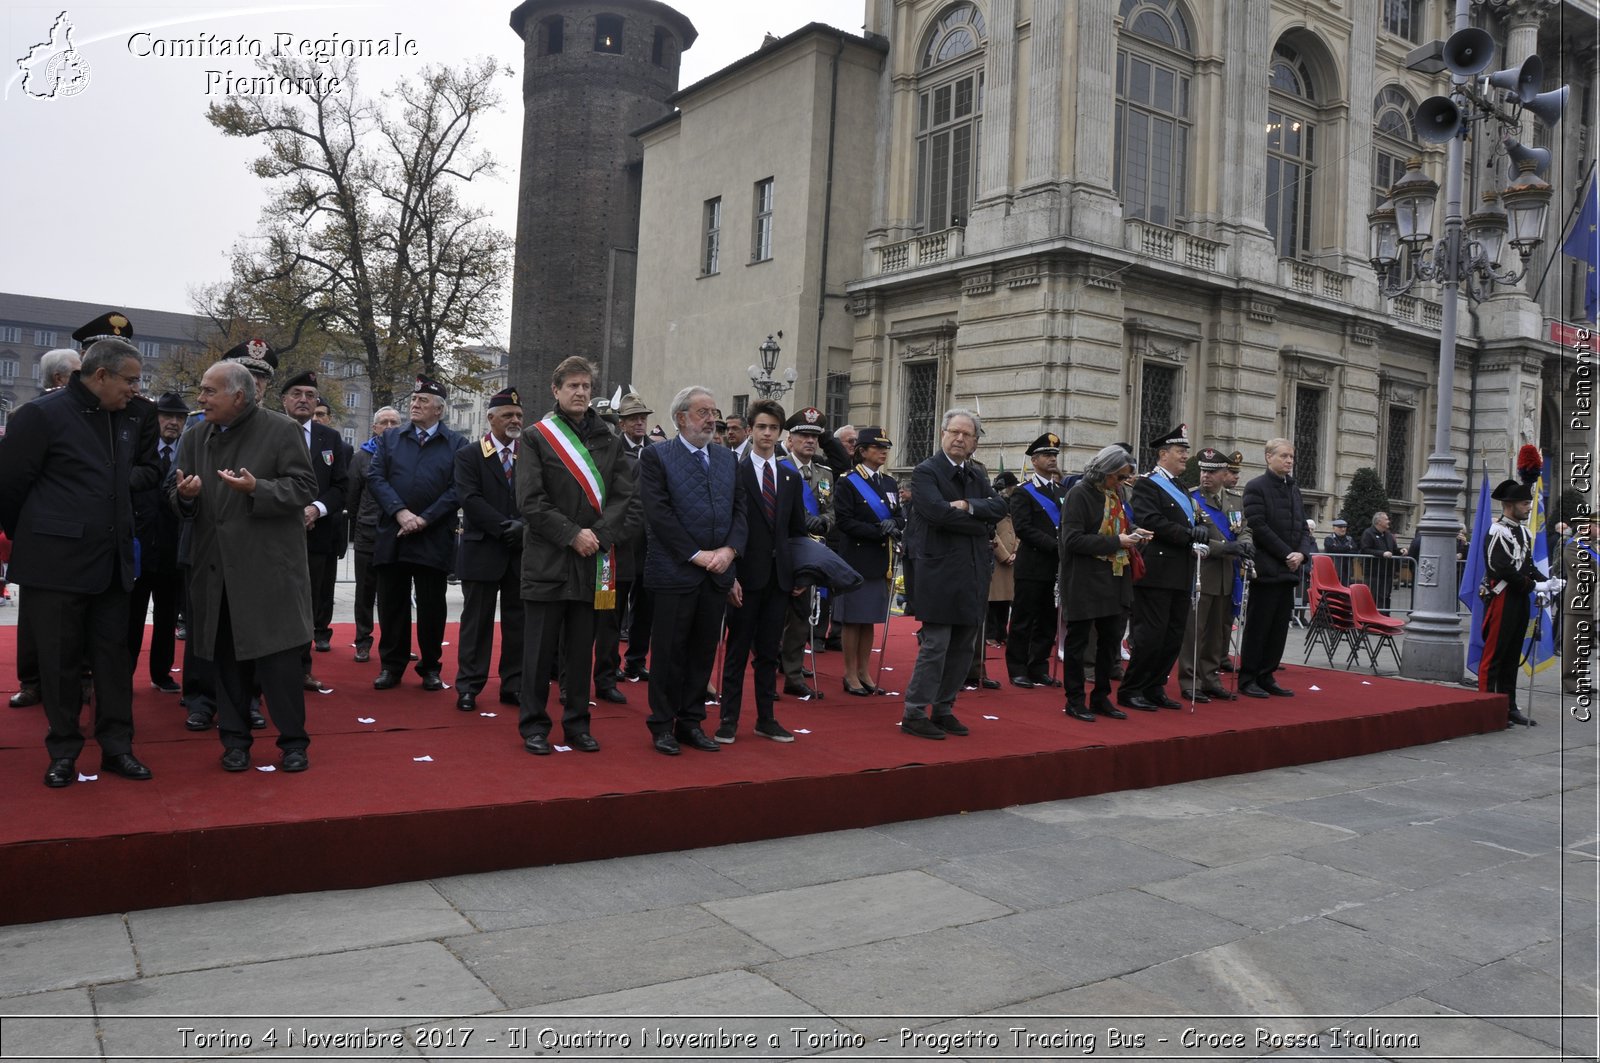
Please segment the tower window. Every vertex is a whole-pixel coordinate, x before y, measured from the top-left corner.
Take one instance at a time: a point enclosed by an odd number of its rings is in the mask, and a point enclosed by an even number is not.
[[[613,15],[596,15],[596,24],[595,51],[620,55],[623,51],[622,35],[623,31],[623,20],[621,16]]]
[[[651,61],[656,66],[666,66],[667,47],[669,35],[665,29],[657,28],[654,33]]]
[[[564,20],[559,15],[545,20],[543,24],[545,33],[545,45],[544,54],[560,54],[564,48]]]

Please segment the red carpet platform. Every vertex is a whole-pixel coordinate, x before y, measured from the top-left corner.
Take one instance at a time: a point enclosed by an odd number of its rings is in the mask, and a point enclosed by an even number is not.
[[[514,707],[499,704],[492,679],[475,715],[456,711],[453,691],[425,693],[411,673],[401,688],[381,693],[370,688],[378,665],[352,662],[348,625],[335,632],[334,653],[316,655],[316,671],[333,693],[308,695],[311,771],[223,773],[217,734],[186,732],[176,696],[155,692],[141,668],[135,686],[136,753],[154,770],[154,781],[137,783],[107,774],[58,791],[45,788],[42,710],[0,710],[0,924],[292,892],[358,887],[439,876],[795,835],[1171,783],[1370,753],[1505,728],[1505,699],[1460,688],[1293,667],[1279,674],[1296,698],[1221,703],[1086,724],[1063,716],[1060,691],[1005,689],[963,694],[957,709],[972,736],[933,742],[899,734],[900,698],[844,696],[838,676],[839,654],[821,654],[822,701],[781,700],[777,714],[798,740],[783,746],[750,734],[756,713],[747,691],[739,742],[712,755],[688,749],[672,759],[649,746],[645,684],[621,684],[631,704],[594,708],[594,734],[604,747],[597,756],[571,752],[536,758],[522,751]],[[896,622],[881,685],[900,690],[915,656],[912,622]],[[15,627],[0,628],[0,694],[15,691]],[[277,764],[271,730],[257,734],[255,766]],[[78,764],[82,773],[97,772],[100,752],[90,739]],[[447,646],[445,678],[453,678],[454,650]]]

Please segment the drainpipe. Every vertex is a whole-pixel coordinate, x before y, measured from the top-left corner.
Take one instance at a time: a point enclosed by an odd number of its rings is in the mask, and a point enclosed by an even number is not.
[[[827,296],[828,259],[831,223],[831,203],[833,186],[837,113],[837,92],[840,60],[844,47],[843,36],[837,39],[836,52],[832,60],[828,140],[825,182],[824,213],[814,354],[814,389],[812,406],[824,406],[826,378],[822,366],[822,338]]]

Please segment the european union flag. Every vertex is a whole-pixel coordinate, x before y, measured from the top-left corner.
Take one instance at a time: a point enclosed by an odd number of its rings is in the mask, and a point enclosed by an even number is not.
[[[1470,621],[1467,660],[1467,669],[1477,675],[1484,648],[1482,626],[1485,604],[1477,592],[1486,572],[1485,548],[1490,527],[1493,522],[1488,472],[1484,469],[1478,506],[1474,520],[1468,554],[1458,590],[1458,598],[1469,609]]]
[[[1582,207],[1561,247],[1564,253],[1586,264],[1585,279],[1585,320],[1593,324],[1600,318],[1600,277],[1596,274],[1600,265],[1600,187],[1595,170],[1591,167]]]

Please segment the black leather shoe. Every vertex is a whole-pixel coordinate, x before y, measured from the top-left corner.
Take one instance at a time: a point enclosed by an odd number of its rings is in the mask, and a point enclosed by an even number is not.
[[[153,681],[152,684],[159,692],[171,694],[174,693],[181,693],[181,686],[169,678]]]
[[[1183,706],[1180,702],[1172,700],[1163,693],[1158,693],[1153,697],[1146,699],[1161,708],[1173,710],[1181,710]]]
[[[40,704],[42,700],[40,688],[36,686],[24,686],[11,696],[8,703],[10,707],[18,709],[30,707]]]
[[[174,636],[176,640],[183,641],[187,639],[187,630],[186,625],[180,624],[175,629]]]
[[[206,731],[211,729],[215,722],[213,714],[200,710],[195,710],[188,713],[185,722],[185,727],[191,731]]]
[[[144,781],[151,779],[152,774],[149,768],[142,764],[131,752],[102,756],[101,770],[133,780]]]
[[[593,753],[600,751],[600,743],[587,733],[583,733],[569,737],[566,744],[571,748],[580,752]]]
[[[1272,696],[1283,697],[1290,697],[1294,696],[1294,692],[1280,686],[1274,682],[1270,683],[1257,683],[1258,686]]]
[[[934,718],[932,723],[945,733],[960,736],[967,736],[970,732],[969,728],[951,714]]]
[[[446,689],[446,685],[438,672],[422,673],[422,689],[426,691],[437,691]]]
[[[1062,680],[1047,675],[1045,676],[1036,676],[1028,677],[1035,687],[1047,687],[1058,688],[1063,685]]]
[[[1086,722],[1095,722],[1096,718],[1094,713],[1089,710],[1086,706],[1079,704],[1075,705],[1070,703],[1065,706],[1064,711],[1065,715]]]
[[[1237,700],[1237,695],[1219,686],[1214,687],[1210,686],[1202,687],[1202,692],[1207,696],[1213,700],[1230,701]]]
[[[647,668],[641,667],[636,669],[629,668],[625,668],[622,673],[623,678],[630,682],[648,681],[650,673]]]
[[[1030,689],[1036,686],[1034,682],[1025,677],[1019,676],[1011,676],[1010,683],[1017,688]]]
[[[845,693],[852,696],[865,697],[871,697],[873,692],[872,689],[867,687],[858,688],[852,687],[846,680],[843,685]]]
[[[1125,696],[1118,695],[1117,704],[1123,707],[1135,709],[1141,711],[1158,711],[1159,705],[1139,695]]]
[[[791,682],[785,682],[782,693],[788,695],[803,698],[810,698],[815,696],[817,692],[814,688],[803,682]]]
[[[550,755],[552,748],[546,736],[542,735],[533,735],[524,739],[524,747],[527,752],[540,756]]]
[[[1093,714],[1115,719],[1128,719],[1127,714],[1123,712],[1108,700],[1104,701],[1095,701],[1091,703],[1090,710]]]
[[[221,758],[221,765],[225,771],[234,772],[242,772],[248,769],[250,762],[250,755],[247,749],[234,748],[226,751]]]
[[[1537,721],[1527,716],[1519,709],[1514,708],[1509,711],[1508,718],[1510,724],[1514,725],[1531,727],[1537,725]]]
[[[44,777],[44,784],[51,788],[63,788],[76,781],[77,774],[74,760],[69,758],[59,758],[51,760]]]
[[[314,640],[314,648],[316,652],[326,653],[331,651],[331,643],[330,639],[323,638]]]
[[[513,691],[508,692],[503,690],[498,695],[499,704],[514,706],[520,706],[520,696],[519,692]]]
[[[263,715],[257,709],[251,708],[248,713],[250,729],[254,731],[264,730],[267,726],[267,721]]]
[[[306,771],[309,766],[309,760],[305,751],[300,749],[292,749],[284,752],[281,760],[280,769],[288,773],[296,773]]]
[[[414,652],[408,652],[408,660],[414,662],[420,659],[418,654]]]
[[[370,650],[365,648],[358,648],[355,652],[353,658],[355,662],[362,663],[367,663],[370,659]]]
[[[654,748],[660,753],[673,756],[680,755],[680,745],[674,736],[669,733],[654,735],[653,742]]]
[[[1212,698],[1204,692],[1184,691],[1180,691],[1182,701],[1191,701],[1196,704],[1206,704],[1211,702]]]
[[[1250,683],[1241,685],[1239,693],[1246,697],[1261,699],[1266,699],[1271,696],[1263,689],[1253,683]]]
[[[986,677],[981,679],[980,684],[982,688],[991,690],[1000,689],[1002,685],[1000,681],[996,679]]]
[[[400,684],[400,676],[396,673],[385,669],[380,672],[373,682],[374,689],[383,690],[395,688]]]
[[[925,717],[915,717],[917,718],[902,719],[901,724],[902,733],[918,737],[936,740],[942,740],[946,737],[945,732],[931,720]]]
[[[476,701],[476,695],[468,691],[463,691],[458,696],[456,700],[456,708],[463,712],[469,712],[476,711],[477,706]]]
[[[680,745],[687,745],[706,752],[716,752],[720,750],[720,746],[712,737],[706,735],[700,727],[693,727],[682,730],[677,737]]]
[[[627,697],[614,687],[608,687],[595,690],[597,700],[609,703],[627,705]]]

